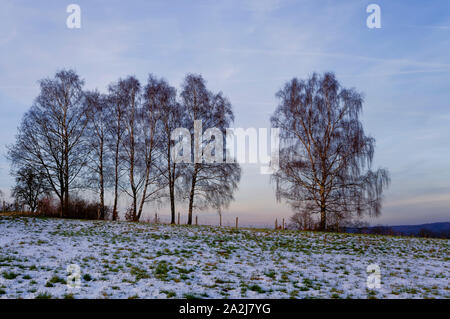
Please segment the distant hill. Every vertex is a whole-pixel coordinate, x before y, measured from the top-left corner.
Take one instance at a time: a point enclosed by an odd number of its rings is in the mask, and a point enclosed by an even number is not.
[[[441,222],[439,223],[434,223],[415,225],[406,225],[390,226],[390,228],[397,232],[414,235],[418,234],[421,230],[425,230],[438,233],[443,232],[450,232],[450,222]]]
[[[385,226],[375,226],[360,228],[354,228],[348,227],[345,231],[349,233],[393,233],[397,235],[414,236],[418,236],[420,235],[434,237],[447,237],[448,239],[448,234],[450,234],[450,222],[440,222],[436,223],[432,223],[415,225],[407,225]]]

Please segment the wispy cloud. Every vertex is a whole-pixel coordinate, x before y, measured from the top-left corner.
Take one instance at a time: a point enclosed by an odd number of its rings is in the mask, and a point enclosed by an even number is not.
[[[64,4],[50,1],[26,2],[3,0],[0,15],[0,112],[0,153],[4,152],[4,145],[13,141],[14,133],[22,115],[38,93],[37,80],[51,75],[60,67],[74,67],[85,80],[89,88],[104,90],[109,83],[128,74],[135,74],[144,82],[149,72],[165,77],[177,87],[186,72],[201,72],[212,89],[223,91],[233,103],[237,125],[244,127],[263,127],[269,125],[269,117],[278,103],[273,94],[291,77],[305,77],[313,72],[334,71],[345,86],[355,87],[366,94],[363,118],[367,131],[377,139],[375,164],[391,169],[393,177],[391,189],[387,192],[386,213],[379,222],[394,217],[401,220],[445,217],[448,194],[432,187],[450,189],[449,139],[450,133],[448,126],[450,92],[448,88],[450,65],[448,30],[449,13],[442,12],[439,5],[422,12],[422,20],[413,25],[407,20],[414,14],[407,4],[389,7],[382,15],[386,22],[380,30],[368,30],[365,25],[366,14],[364,4],[353,1],[290,1],[272,0],[176,1],[170,4],[164,1],[104,2],[80,1],[82,9],[82,29],[69,31],[65,26],[66,13]],[[237,199],[230,207],[230,212],[239,212],[256,220],[272,222],[274,216],[290,215],[289,207],[275,203],[272,186],[255,170],[245,168]],[[0,177],[6,189],[11,182],[6,164],[1,163]],[[421,214],[432,202],[439,202],[440,206]],[[395,18],[396,25],[388,23]],[[411,214],[411,205],[417,206]]]

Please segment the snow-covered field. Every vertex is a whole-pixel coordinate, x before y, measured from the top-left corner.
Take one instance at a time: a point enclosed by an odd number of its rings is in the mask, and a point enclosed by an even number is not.
[[[449,240],[318,233],[224,228],[201,226],[175,226],[120,222],[100,222],[20,217],[0,217],[0,298],[365,298],[450,298],[449,280],[450,276]],[[381,289],[367,289],[367,266],[371,264],[378,264],[381,272]],[[70,288],[65,284],[69,274],[67,267],[72,263],[80,266],[81,288]]]

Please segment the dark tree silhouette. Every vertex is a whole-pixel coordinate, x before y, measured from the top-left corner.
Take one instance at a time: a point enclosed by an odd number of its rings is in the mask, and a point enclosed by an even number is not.
[[[124,166],[128,176],[128,180],[125,187],[121,187],[131,198],[132,204],[127,214],[127,218],[134,221],[138,221],[142,214],[143,208],[145,203],[160,198],[158,195],[164,187],[162,181],[162,175],[158,165],[160,165],[160,151],[158,135],[158,124],[161,112],[161,104],[164,99],[158,87],[158,82],[154,77],[150,76],[148,80],[148,84],[142,89],[140,83],[136,78],[131,76],[124,80],[120,80],[118,85],[122,99],[125,103],[124,121],[123,121],[125,129],[120,150]]]
[[[111,84],[108,89],[109,92],[108,99],[109,106],[108,111],[107,133],[108,133],[107,143],[108,153],[110,153],[112,158],[113,172],[113,192],[114,200],[113,198],[112,220],[118,220],[118,202],[120,185],[123,173],[123,157],[121,156],[121,152],[125,131],[125,114],[127,105],[126,102],[126,97],[122,88],[121,81],[118,82]]]
[[[316,226],[316,224],[309,211],[302,210],[304,211],[294,213],[290,218],[291,226],[293,229],[304,230],[314,230]]]
[[[42,198],[50,193],[50,189],[46,181],[45,174],[43,171],[39,171],[31,166],[25,166],[20,168],[14,172],[16,183],[12,190],[12,195],[16,201],[20,205],[27,205],[32,213],[36,212],[39,202]]]
[[[157,105],[160,113],[158,127],[159,133],[158,135],[161,159],[161,163],[157,167],[160,171],[163,182],[167,185],[171,214],[171,224],[175,224],[175,220],[176,210],[175,211],[176,197],[177,181],[181,174],[182,166],[173,161],[171,156],[174,143],[171,139],[171,132],[183,125],[183,111],[180,105],[177,101],[176,90],[162,79],[158,80],[150,76],[146,91],[146,100]]]
[[[367,214],[377,216],[381,213],[382,191],[389,183],[389,175],[386,169],[371,170],[375,144],[375,139],[365,135],[359,116],[362,110],[363,96],[353,89],[342,88],[332,72],[321,75],[314,74],[306,80],[291,79],[277,94],[280,103],[271,119],[272,127],[280,127],[280,168],[273,176],[276,186],[276,195],[278,200],[285,200],[296,211],[306,211],[320,215],[320,230],[327,230],[327,220],[332,217],[338,219]]]
[[[221,93],[215,94],[207,90],[201,76],[190,75],[186,77],[181,96],[182,103],[177,102],[176,90],[165,81],[150,75],[144,88],[134,76],[121,79],[109,86],[107,95],[95,91],[83,92],[84,81],[72,70],[64,70],[56,73],[54,78],[40,81],[41,92],[28,112],[24,115],[15,144],[9,147],[8,157],[12,163],[13,171],[33,179],[37,172],[41,182],[55,194],[60,203],[60,217],[88,216],[92,218],[104,219],[108,210],[105,204],[105,197],[109,187],[113,188],[114,203],[112,213],[112,220],[118,219],[118,200],[121,192],[126,193],[132,201],[125,217],[137,222],[142,215],[145,203],[158,204],[167,196],[170,200],[171,222],[175,224],[175,204],[177,199],[189,199],[189,221],[191,225],[193,209],[211,207],[221,212],[231,201],[240,179],[241,171],[238,164],[224,162],[226,128],[234,121],[231,103]],[[192,142],[199,141],[194,147],[206,153],[213,161],[203,160],[180,164],[173,161],[175,142],[172,138],[172,131],[183,126],[191,132]],[[71,192],[80,188],[93,190],[99,194],[98,203],[81,204],[81,197],[70,200]],[[34,211],[43,186],[34,184],[36,193],[26,195],[34,198],[26,203]],[[194,137],[194,122],[200,120],[205,131],[201,130],[199,139]],[[25,199],[23,191],[17,188],[15,197]],[[98,207],[97,212],[93,214],[93,208]],[[217,144],[219,136],[222,140]]]
[[[40,81],[40,87],[41,91],[30,110],[24,115],[15,144],[9,147],[8,158],[12,161],[13,167],[31,166],[44,173],[49,185],[60,201],[60,216],[63,217],[68,209],[69,203],[70,189],[76,187],[77,179],[81,170],[85,167],[87,146],[83,143],[83,136],[87,121],[83,105],[84,95],[82,88],[85,82],[72,70],[63,70],[56,73],[54,79],[45,79]]]
[[[131,76],[123,80],[119,80],[118,86],[120,91],[120,95],[125,105],[124,121],[123,124],[125,129],[121,151],[124,165],[128,175],[127,187],[123,187],[123,191],[131,197],[132,202],[130,210],[127,216],[131,220],[136,221],[138,217],[137,210],[138,210],[139,192],[143,185],[138,169],[143,159],[139,155],[139,148],[143,142],[139,140],[139,134],[142,130],[142,122],[139,117],[141,98],[141,86],[138,80],[135,77]]]
[[[108,97],[96,91],[91,92],[86,92],[85,97],[86,114],[88,118],[88,122],[86,130],[86,141],[89,148],[89,161],[86,163],[89,170],[87,179],[89,187],[94,189],[99,195],[99,206],[97,219],[105,219],[105,190],[109,183],[111,173],[109,152],[107,150],[107,144],[108,132],[107,127],[109,114],[109,101]]]
[[[163,173],[165,166],[161,159],[162,145],[160,125],[161,114],[165,109],[165,105],[170,102],[170,95],[166,90],[168,87],[165,82],[156,78],[152,75],[149,75],[147,85],[144,87],[142,99],[142,107],[139,113],[141,123],[142,121],[141,143],[139,156],[144,160],[137,162],[141,165],[137,168],[141,171],[141,180],[143,185],[140,204],[136,220],[138,220],[142,214],[144,204],[150,202],[155,203],[159,203],[163,195],[163,191],[166,185]]]

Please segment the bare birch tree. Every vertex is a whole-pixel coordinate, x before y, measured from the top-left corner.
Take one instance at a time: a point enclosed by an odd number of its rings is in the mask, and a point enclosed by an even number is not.
[[[38,171],[43,171],[49,185],[61,202],[60,216],[63,217],[67,211],[69,206],[70,189],[76,187],[77,179],[86,162],[86,147],[83,142],[83,136],[87,121],[83,104],[84,93],[82,89],[85,82],[72,70],[63,70],[56,73],[53,79],[48,78],[40,81],[40,87],[41,91],[30,110],[25,114],[16,137],[16,143],[9,148],[8,156],[14,167],[28,166],[35,167]]]
[[[146,95],[148,100],[152,100],[159,105],[159,135],[160,163],[157,167],[163,179],[161,182],[167,185],[171,214],[171,224],[175,224],[176,206],[176,195],[177,181],[181,174],[182,165],[178,164],[172,160],[172,152],[174,143],[171,139],[171,133],[177,128],[183,126],[183,112],[180,105],[176,99],[176,90],[163,80],[158,80],[150,76]]]
[[[121,156],[125,131],[125,126],[126,98],[122,89],[121,90],[120,80],[118,83],[114,83],[109,86],[108,103],[109,103],[107,128],[108,136],[107,143],[108,151],[111,155],[113,168],[113,199],[112,220],[118,220],[118,204],[120,185],[123,172],[123,157]]]
[[[224,163],[223,160],[215,163],[208,163],[203,160],[198,158],[205,146],[212,142],[217,136],[205,137],[195,135],[199,134],[203,135],[203,130],[217,128],[222,133],[220,138],[224,138],[226,129],[231,125],[234,119],[231,103],[221,93],[215,94],[207,90],[204,79],[199,75],[188,74],[183,84],[183,90],[181,94],[183,108],[185,116],[185,127],[189,129],[191,133],[191,140],[193,152],[192,157],[193,163],[186,165],[183,175],[183,179],[189,202],[188,211],[188,224],[192,224],[192,216],[194,208],[202,209],[210,207],[220,210],[228,205],[233,199],[234,191],[237,189],[241,174],[241,170],[239,164],[235,163]],[[195,132],[194,125],[196,121],[201,121],[202,127],[199,132]],[[222,140],[220,145],[226,145]],[[220,152],[224,153],[223,148]],[[214,150],[216,153],[220,150]]]
[[[381,213],[382,191],[389,183],[389,175],[387,169],[370,170],[375,149],[375,139],[366,135],[359,118],[362,109],[363,99],[362,95],[353,89],[342,88],[333,73],[326,73],[321,76],[316,74],[305,80],[292,79],[277,93],[280,103],[271,119],[272,126],[280,128],[280,170],[273,175],[276,185],[276,193],[278,200],[284,200],[297,211],[306,211],[320,215],[320,230],[328,229],[327,220],[332,219],[348,218],[352,216],[360,216],[366,213],[372,216],[377,216]]]
[[[165,170],[164,163],[161,156],[162,150],[162,144],[160,122],[161,115],[165,105],[171,102],[171,93],[165,90],[169,88],[165,82],[156,78],[152,75],[149,75],[147,84],[144,88],[143,93],[143,100],[142,107],[140,111],[140,115],[142,123],[142,146],[140,156],[144,159],[139,168],[141,170],[142,192],[140,200],[139,209],[136,217],[137,221],[141,217],[144,205],[149,202],[154,203],[158,203],[162,197],[162,193],[165,187],[163,172]]]
[[[123,147],[121,148],[124,166],[125,166],[128,176],[127,187],[123,186],[123,190],[131,197],[132,203],[130,209],[127,213],[127,218],[135,221],[137,217],[138,201],[138,191],[140,184],[136,179],[137,169],[139,165],[138,161],[143,160],[138,156],[139,148],[139,133],[141,130],[139,118],[139,104],[141,101],[141,86],[138,80],[134,77],[131,76],[123,80],[119,80],[118,86],[125,105],[124,121],[123,124],[125,128],[124,136],[122,142]]]
[[[129,77],[124,80],[120,80],[119,83],[121,94],[126,104],[124,120],[125,129],[122,146],[122,152],[123,162],[127,171],[128,179],[126,187],[122,187],[125,193],[131,197],[132,203],[130,208],[127,214],[127,218],[134,221],[138,221],[142,214],[143,208],[145,203],[157,198],[157,194],[163,187],[160,180],[161,173],[157,168],[157,161],[159,160],[158,147],[157,127],[160,114],[160,106],[159,93],[156,81],[151,75],[148,84],[143,90],[138,80],[134,77]]]
[[[109,100],[107,96],[103,95],[96,91],[91,92],[86,92],[85,96],[86,112],[88,119],[88,123],[86,131],[86,139],[89,150],[89,160],[86,167],[89,167],[88,178],[88,184],[94,186],[92,187],[99,195],[99,206],[97,219],[105,220],[105,190],[109,184],[110,169],[109,154],[107,147],[108,130],[107,129],[109,113]]]

